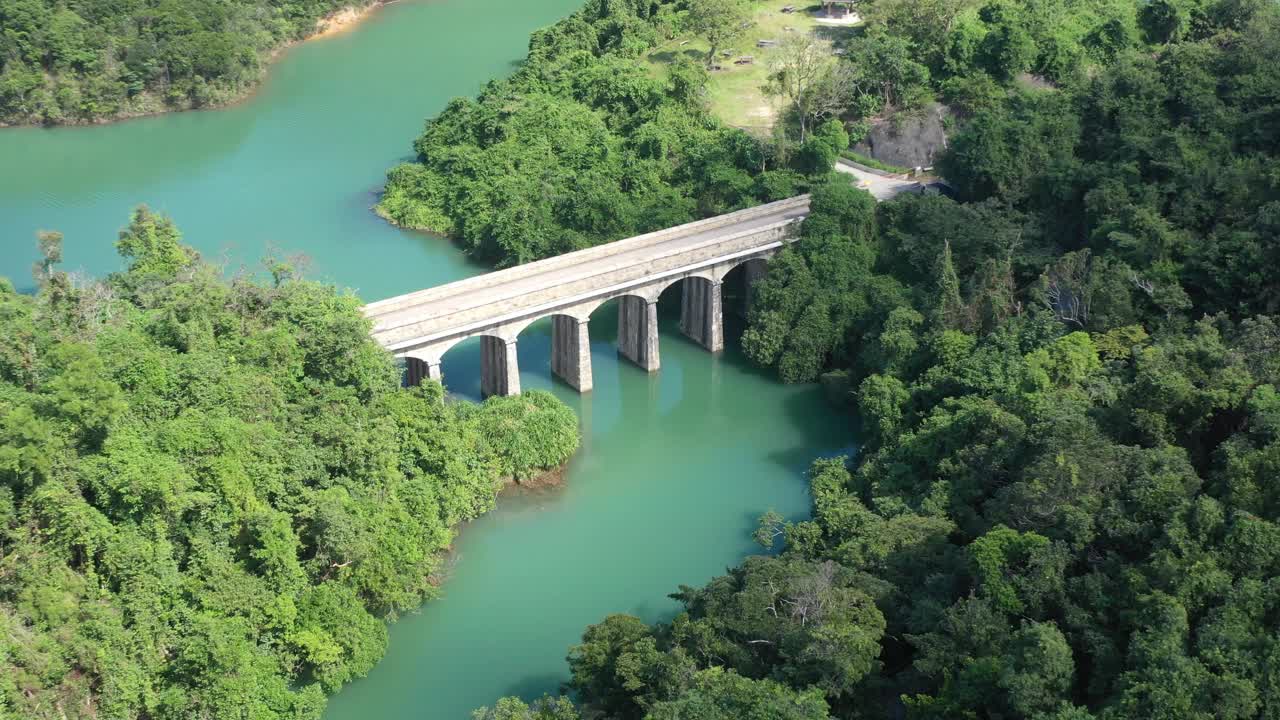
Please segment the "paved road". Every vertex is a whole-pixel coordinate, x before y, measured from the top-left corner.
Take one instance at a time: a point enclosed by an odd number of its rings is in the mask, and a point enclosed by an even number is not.
[[[858,187],[867,190],[880,201],[891,199],[901,193],[906,192],[922,192],[923,186],[918,182],[893,178],[888,178],[864,171],[838,160],[836,167],[838,171],[848,174],[854,177]]]

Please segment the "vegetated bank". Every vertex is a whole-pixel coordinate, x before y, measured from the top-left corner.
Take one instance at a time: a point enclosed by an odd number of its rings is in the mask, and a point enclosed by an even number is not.
[[[382,4],[384,0],[290,0],[282,3],[263,0],[230,0],[218,3],[189,0],[142,1],[82,0],[69,4],[50,0],[0,0],[0,124],[87,124],[180,110],[217,107],[243,98],[259,84],[273,56],[284,47],[325,30],[339,17],[346,19]]]
[[[224,275],[183,245],[173,222],[140,207],[116,244],[129,268],[99,281],[70,276],[56,268],[62,254],[58,234],[42,234],[35,296],[19,294],[8,281],[0,281],[0,718],[320,718],[327,694],[368,671],[385,652],[388,620],[433,596],[456,525],[490,510],[505,477],[526,478],[564,463],[578,446],[578,425],[574,413],[548,393],[533,392],[483,403],[445,403],[438,383],[405,390],[392,357],[373,342],[357,297],[296,277],[287,262],[271,261],[269,283]]]
[[[508,697],[478,718],[854,718],[1078,720],[1136,718],[1280,718],[1280,496],[1274,480],[1280,461],[1280,287],[1265,273],[1280,257],[1280,16],[1271,2],[945,3],[881,0],[866,5],[888,17],[870,39],[914,49],[931,93],[963,90],[969,103],[940,169],[962,202],[938,195],[908,196],[879,206],[846,184],[819,185],[799,242],[778,256],[756,293],[744,346],[751,358],[790,382],[820,378],[849,403],[850,427],[865,444],[859,457],[821,460],[810,469],[814,518],[797,523],[766,513],[757,538],[778,553],[754,558],[700,588],[678,589],[684,612],[656,626],[619,614],[590,627],[567,655],[579,709],[562,697],[532,704]],[[1066,68],[1047,85],[1020,75]]]
[[[456,99],[437,117],[430,120],[413,146],[418,160],[392,168],[377,212],[395,224],[449,235],[478,260],[497,265],[514,265],[803,193],[813,178],[825,175],[849,140],[839,123],[828,124],[803,142],[756,137],[721,124],[707,109],[707,73],[702,63],[689,60],[675,64],[663,77],[656,77],[644,60],[645,53],[678,30],[673,24],[689,13],[688,0],[591,0],[570,17],[532,35],[527,60],[511,78],[490,82],[477,97]],[[715,19],[731,23],[738,15],[731,13]]]

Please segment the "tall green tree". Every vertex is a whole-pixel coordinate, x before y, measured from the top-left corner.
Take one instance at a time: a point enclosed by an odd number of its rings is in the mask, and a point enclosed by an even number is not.
[[[689,23],[692,30],[707,40],[710,46],[706,58],[706,65],[709,69],[716,63],[719,51],[729,42],[740,36],[750,22],[750,13],[747,3],[742,0],[694,0],[689,7]]]

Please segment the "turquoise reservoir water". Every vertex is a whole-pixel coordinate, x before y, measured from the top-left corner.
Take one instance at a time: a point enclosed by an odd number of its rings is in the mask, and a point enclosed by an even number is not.
[[[462,528],[442,597],[394,623],[389,654],[369,676],[333,697],[327,719],[467,718],[470,710],[508,693],[535,697],[566,679],[565,653],[586,625],[612,612],[633,612],[651,621],[671,614],[676,585],[702,583],[753,550],[748,537],[759,514],[771,508],[796,518],[808,511],[803,471],[814,456],[840,451],[851,439],[812,386],[782,386],[744,363],[734,341],[722,356],[712,356],[679,335],[669,314],[664,320],[661,372],[650,376],[619,360],[614,352],[615,316],[607,306],[591,322],[595,390],[583,397],[550,379],[549,326],[537,324],[521,335],[519,348],[524,388],[550,388],[579,412],[583,427],[583,448],[570,464],[563,488],[505,494],[496,511]],[[386,168],[406,154],[423,121],[454,96],[474,93],[486,79],[507,73],[524,53],[529,32],[573,11],[581,0],[407,0],[385,8],[351,33],[294,47],[280,59],[257,96],[231,109],[148,118],[99,128],[0,130],[0,273],[27,287],[37,228],[65,232],[67,267],[101,275],[119,267],[111,244],[132,206],[143,201],[175,217],[188,242],[231,269],[255,265],[267,251],[304,252],[312,259],[310,275],[352,288],[368,301],[481,273],[444,239],[390,228],[369,212]],[[478,350],[473,343],[449,352],[444,367],[447,384],[461,396],[478,392]]]

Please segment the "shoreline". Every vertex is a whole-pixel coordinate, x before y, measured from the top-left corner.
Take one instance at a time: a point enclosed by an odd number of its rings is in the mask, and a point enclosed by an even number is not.
[[[398,2],[398,0],[375,0],[375,2],[362,5],[348,5],[341,9],[317,20],[314,32],[298,42],[304,42],[332,37],[349,31],[353,29],[375,12],[378,8]],[[279,54],[280,50],[272,52],[272,60]]]
[[[427,575],[427,582],[438,590],[446,585],[452,574],[452,569],[458,558],[457,543],[462,534],[470,524],[488,515],[497,509],[497,505],[504,496],[538,496],[561,492],[567,485],[566,476],[569,464],[578,451],[558,466],[541,471],[533,477],[519,480],[510,475],[498,478],[499,486],[495,492],[493,508],[474,518],[458,523],[450,529],[453,534],[448,546],[440,553],[441,571]],[[422,608],[436,598],[431,596],[424,596],[416,608],[408,612],[420,612]]]
[[[258,92],[266,80],[271,66],[287,51],[303,43],[330,38],[349,32],[357,27],[381,8],[399,2],[399,0],[365,0],[365,2],[354,2],[317,20],[314,29],[303,38],[288,41],[262,54],[263,63],[258,77],[252,84],[221,101],[197,107],[189,106],[175,106],[158,109],[125,110],[112,116],[92,119],[79,119],[51,124],[36,122],[0,123],[0,129],[36,128],[49,129],[102,126],[138,119],[177,113],[219,110],[229,108],[252,99]],[[148,102],[153,98],[149,95],[144,103]]]
[[[503,485],[499,492],[499,496],[510,493],[526,494],[558,489],[564,487],[567,483],[566,475],[568,466],[573,457],[573,455],[558,466],[541,470],[532,476],[522,479],[511,476],[500,478]],[[574,455],[578,454],[575,449]]]
[[[384,179],[383,186],[377,190],[378,201],[368,208],[374,215],[393,227],[403,230],[426,233],[448,239],[452,241],[451,232],[447,229],[437,229],[432,227],[404,224],[396,220],[383,210],[381,206],[381,201],[386,189],[386,183]]]

